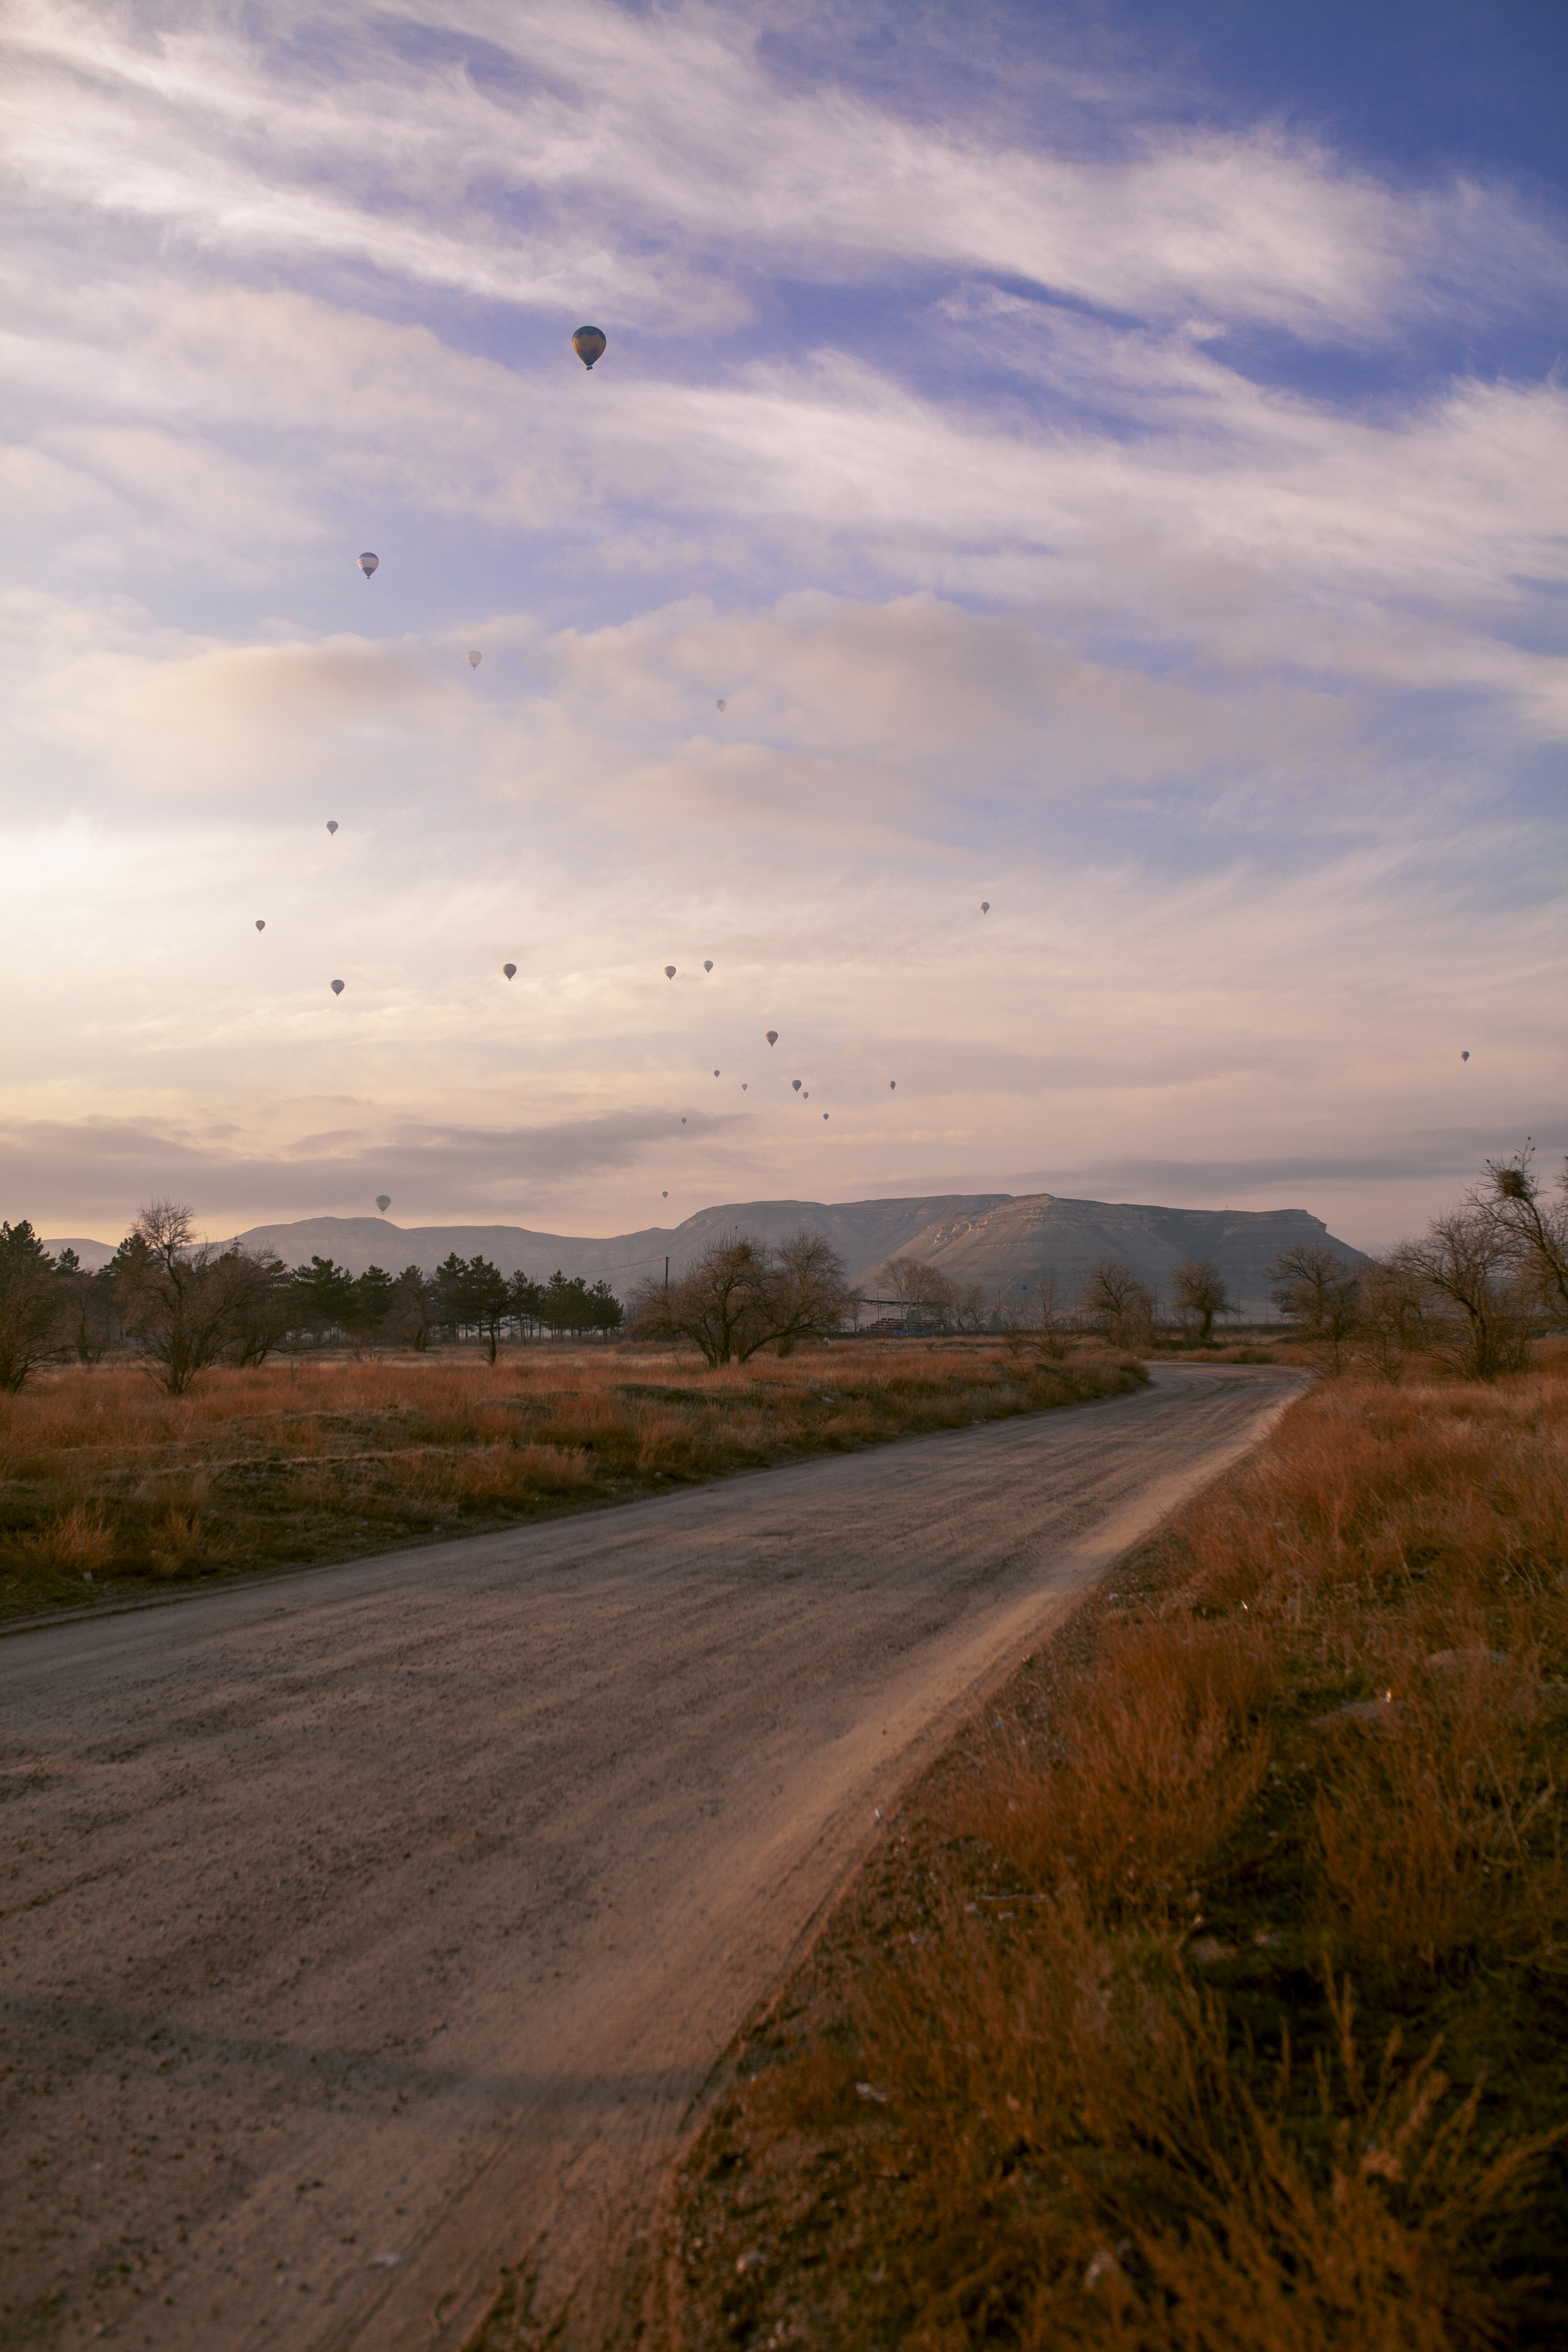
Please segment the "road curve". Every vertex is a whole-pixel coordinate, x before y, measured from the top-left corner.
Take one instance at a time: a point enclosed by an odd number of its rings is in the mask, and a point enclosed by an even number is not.
[[[152,2345],[159,2352],[409,2352],[461,2344],[509,2260],[530,2259],[541,2321],[565,2316],[563,2342],[600,2351],[625,2264],[693,2101],[721,2052],[775,1983],[874,1834],[875,1813],[1117,1554],[1249,1444],[1301,1382],[1289,1370],[1159,1367],[1147,1394],[764,1472],[616,1509],[190,1598],[180,1605],[23,1633],[0,1643],[5,2056],[0,2065],[0,2338],[6,2346]]]

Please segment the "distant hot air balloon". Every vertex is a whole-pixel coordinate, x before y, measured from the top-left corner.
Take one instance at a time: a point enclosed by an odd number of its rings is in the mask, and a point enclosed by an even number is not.
[[[713,1073],[716,1079],[720,1077],[721,1074],[720,1070],[716,1068]]]
[[[827,1120],[830,1115],[826,1113],[822,1115],[824,1120]]]
[[[360,554],[358,561],[362,572],[368,580],[379,567],[379,557],[373,551],[364,551]]]
[[[391,1204],[391,1197],[384,1194],[376,1196],[375,1202],[378,1211],[384,1213]]]
[[[981,910],[984,913],[989,913],[990,901],[982,902]]]
[[[680,1119],[681,1124],[687,1124],[687,1118],[683,1114]]]
[[[710,972],[714,967],[712,960],[705,960],[703,967],[705,972]]]
[[[338,821],[332,820],[327,822],[327,829],[330,835],[334,835],[339,828]]]
[[[1470,1056],[1468,1050],[1462,1051],[1461,1057],[1462,1062],[1468,1063]]]
[[[341,979],[333,979],[331,983],[331,987],[334,995],[340,995],[344,992],[345,982]]]
[[[517,969],[515,963],[506,962],[502,967],[504,976],[510,981],[514,978]]]
[[[676,975],[677,968],[673,966],[668,966],[664,968],[666,979],[672,980]]]
[[[889,1081],[889,1090],[896,1090],[896,1081]]]
[[[742,1082],[742,1091],[748,1090],[748,1086],[747,1082]]]
[[[591,325],[584,325],[576,331],[572,339],[572,347],[589,372],[605,350],[607,340],[603,331]]]
[[[264,919],[257,919],[255,926],[258,932],[264,930],[266,927]]]
[[[772,1048],[776,1043],[779,1033],[771,1031],[764,1034],[767,1042]]]
[[[665,1190],[662,1193],[661,1197],[665,1199],[668,1198],[668,1190]]]
[[[803,1096],[803,1100],[809,1100],[809,1090],[806,1090]]]
[[[724,698],[720,698],[717,702],[716,708],[722,714],[727,709],[727,700]]]
[[[792,1081],[793,1089],[798,1093],[801,1091],[803,1082],[797,1078]]]
[[[476,670],[482,659],[482,654],[477,650],[468,650],[467,657],[470,667]]]

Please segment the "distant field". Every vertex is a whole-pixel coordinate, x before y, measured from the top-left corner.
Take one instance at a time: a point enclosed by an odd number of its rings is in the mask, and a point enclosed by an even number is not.
[[[635,1345],[542,1346],[506,1352],[493,1368],[471,1349],[371,1362],[292,1359],[249,1370],[211,1371],[189,1396],[168,1398],[140,1370],[119,1366],[47,1372],[17,1396],[0,1399],[0,1618],[110,1599],[206,1578],[337,1560],[655,1492],[665,1485],[1129,1392],[1147,1377],[1129,1360],[1085,1349],[1058,1364],[989,1340],[849,1341],[710,1372],[695,1355]]]
[[[1326,1382],[1292,1405],[1259,1452],[1119,1570],[916,1789],[816,1951],[740,2055],[736,2085],[689,2157],[662,2264],[664,2352],[776,2343],[1026,2352],[1120,2347],[1126,2352],[1524,2352],[1563,2344],[1568,2292],[1568,1360],[1543,1350],[1540,1370],[1489,1384]]]

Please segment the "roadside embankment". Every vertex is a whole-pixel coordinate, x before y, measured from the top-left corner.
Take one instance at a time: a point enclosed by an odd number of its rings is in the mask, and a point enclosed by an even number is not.
[[[682,2170],[657,2280],[658,2340],[682,2352],[763,2344],[1205,2352],[1560,2345],[1568,2307],[1568,1874],[1562,1793],[1568,1781],[1568,1380],[1552,1368],[1489,1385],[1330,1383],[1291,1406],[1260,1451],[1127,1561],[917,1786],[808,1961],[737,2054],[729,2087]]]

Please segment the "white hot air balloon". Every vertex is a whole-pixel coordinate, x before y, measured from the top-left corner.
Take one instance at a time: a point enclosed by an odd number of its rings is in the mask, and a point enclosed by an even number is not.
[[[341,979],[333,979],[331,983],[331,992],[336,995],[341,996],[344,990],[345,982]]]
[[[255,926],[258,932],[263,931],[266,927],[264,919],[257,919]]]
[[[477,669],[482,659],[482,654],[477,650],[468,650],[467,657],[471,669]]]
[[[515,963],[508,962],[502,965],[503,975],[510,981],[514,978],[517,969]]]
[[[390,1195],[377,1195],[374,1202],[379,1212],[384,1213],[391,1204]]]
[[[339,828],[338,821],[332,820],[327,822],[326,828],[331,835],[334,835]]]
[[[365,551],[361,553],[358,559],[360,568],[367,580],[373,575],[379,566],[379,558],[374,551]]]

